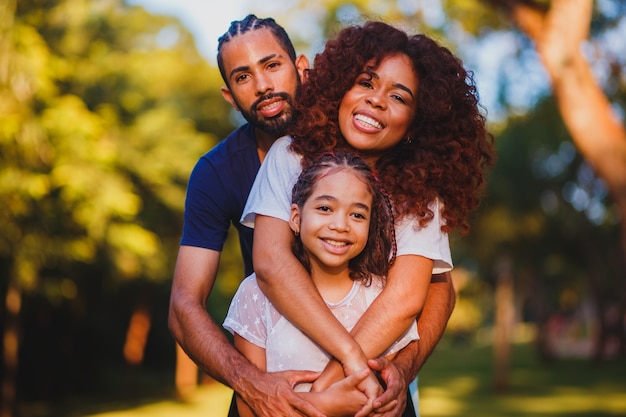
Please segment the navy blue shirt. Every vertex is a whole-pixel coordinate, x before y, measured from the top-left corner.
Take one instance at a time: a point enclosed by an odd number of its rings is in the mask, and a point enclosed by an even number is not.
[[[221,251],[226,240],[230,224],[234,225],[238,233],[246,276],[253,272],[252,257],[253,229],[243,226],[239,221],[245,204],[260,165],[254,133],[254,127],[245,123],[198,160],[189,178],[185,204],[183,234],[180,243],[186,246],[192,246]]]

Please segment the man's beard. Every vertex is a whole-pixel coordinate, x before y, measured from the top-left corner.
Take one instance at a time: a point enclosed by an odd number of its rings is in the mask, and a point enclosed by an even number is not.
[[[282,92],[263,96],[253,103],[247,112],[240,107],[242,115],[247,122],[259,129],[273,136],[278,137],[283,136],[286,132],[287,128],[291,125],[293,116],[293,102],[292,98],[289,94]],[[280,97],[287,103],[282,112],[271,118],[267,118],[258,115],[256,109],[262,101],[270,99],[275,97]]]

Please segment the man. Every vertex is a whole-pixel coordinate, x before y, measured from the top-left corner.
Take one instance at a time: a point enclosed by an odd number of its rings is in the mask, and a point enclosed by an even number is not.
[[[261,372],[234,349],[217,324],[211,319],[206,310],[206,301],[214,284],[222,249],[231,223],[237,228],[247,276],[252,272],[252,230],[238,223],[249,192],[265,154],[274,141],[283,134],[291,122],[293,97],[308,65],[306,57],[297,55],[285,31],[271,19],[261,19],[249,14],[244,20],[232,22],[228,32],[219,39],[217,62],[225,84],[222,95],[236,110],[240,111],[248,123],[233,132],[212,150],[200,158],[190,177],[187,194],[184,229],[175,270],[170,303],[169,327],[177,342],[202,370],[233,389],[259,417],[305,415],[311,417],[323,416],[311,404],[302,400],[290,388],[297,381],[312,381],[318,374],[292,371],[278,375]],[[399,380],[401,372],[404,381],[409,381],[408,375],[416,373],[439,339],[447,321],[447,316],[433,335],[422,334],[422,340],[398,356],[397,368],[382,359],[377,367],[388,384],[387,401],[405,389]],[[403,408],[405,399],[403,394],[399,405]],[[427,314],[428,301],[422,316]],[[230,415],[237,415],[232,407]]]
[[[233,388],[260,416],[263,409],[290,410],[294,407],[313,416],[321,415],[307,403],[301,402],[292,392],[288,381],[259,371],[234,349],[217,324],[211,319],[206,310],[206,302],[215,281],[221,253],[231,223],[237,228],[247,276],[251,271],[252,230],[239,224],[239,218],[256,174],[267,151],[276,138],[282,136],[292,117],[292,102],[304,70],[309,66],[305,56],[296,56],[294,48],[285,31],[271,19],[260,19],[251,15],[231,24],[229,31],[220,38],[218,49],[218,66],[226,85],[222,89],[223,96],[236,110],[240,111],[248,123],[239,128],[198,161],[190,177],[187,192],[184,227],[174,276],[170,303],[169,326],[175,338],[188,355],[206,372],[221,382]],[[313,376],[301,373],[292,375],[306,378]]]

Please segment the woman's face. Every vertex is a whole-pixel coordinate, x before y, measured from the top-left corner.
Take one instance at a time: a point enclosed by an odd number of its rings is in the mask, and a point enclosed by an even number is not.
[[[404,54],[395,54],[384,58],[376,68],[367,69],[357,77],[353,86],[344,96],[339,106],[339,123],[342,134],[351,146],[367,154],[373,159],[377,159],[386,151],[404,139],[407,131],[415,115],[417,104],[418,79],[409,57]]]

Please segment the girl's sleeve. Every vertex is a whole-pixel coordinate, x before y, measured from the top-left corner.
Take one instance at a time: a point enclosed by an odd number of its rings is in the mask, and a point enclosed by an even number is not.
[[[288,137],[283,137],[274,142],[262,163],[249,195],[240,220],[243,225],[253,228],[255,216],[258,214],[278,218],[285,221],[289,221],[291,202],[291,191],[301,171],[300,157],[288,148],[292,140]]]
[[[222,326],[232,334],[237,334],[251,343],[262,348],[266,348],[267,332],[267,300],[260,289],[257,284],[256,278],[254,274],[244,279],[232,300],[226,318]]]

